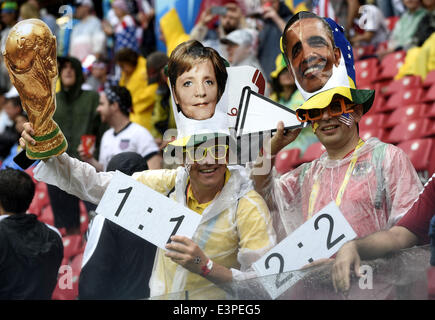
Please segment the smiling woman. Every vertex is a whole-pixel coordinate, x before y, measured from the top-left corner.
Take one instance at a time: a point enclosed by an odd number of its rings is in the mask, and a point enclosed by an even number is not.
[[[214,115],[216,106],[224,91],[228,76],[224,61],[215,50],[209,47],[205,47],[198,41],[192,40],[180,44],[172,53],[169,59],[168,66],[168,74],[174,99],[178,110],[182,112],[187,118],[198,120],[203,120],[211,118]]]

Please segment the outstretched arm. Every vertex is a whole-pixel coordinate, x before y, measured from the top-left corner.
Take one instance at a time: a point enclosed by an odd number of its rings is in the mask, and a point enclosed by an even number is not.
[[[351,241],[345,244],[338,252],[332,270],[332,279],[335,290],[344,291],[348,291],[350,287],[350,272],[352,268],[356,275],[360,277],[359,269],[361,260],[367,260],[379,258],[396,251],[411,247],[417,244],[418,240],[417,236],[407,229],[399,226],[395,226],[388,230],[377,232],[364,238]]]

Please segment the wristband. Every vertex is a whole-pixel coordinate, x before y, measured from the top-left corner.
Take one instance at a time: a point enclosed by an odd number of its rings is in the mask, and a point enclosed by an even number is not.
[[[208,259],[206,264],[205,265],[201,267],[202,273],[201,271],[201,275],[205,277],[206,276],[210,273],[213,267],[213,261],[210,259]]]

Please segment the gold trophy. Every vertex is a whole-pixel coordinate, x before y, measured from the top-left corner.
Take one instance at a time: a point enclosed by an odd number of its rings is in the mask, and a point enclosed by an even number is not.
[[[55,91],[58,74],[57,63],[56,39],[46,24],[38,19],[27,19],[18,23],[10,30],[3,53],[5,64],[8,70],[11,81],[19,93],[22,105],[28,116],[29,121],[33,126],[35,134],[36,145],[26,145],[26,156],[31,159],[42,159],[61,154],[67,149],[67,142],[59,127],[52,119],[56,108]]]

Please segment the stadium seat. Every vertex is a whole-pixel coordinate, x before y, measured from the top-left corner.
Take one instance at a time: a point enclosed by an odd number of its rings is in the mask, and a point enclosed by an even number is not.
[[[406,51],[402,50],[398,51],[387,54],[381,61],[380,66],[380,70],[381,68],[378,78],[378,80],[392,79],[397,75],[399,69],[403,64],[406,55]]]
[[[293,148],[291,149],[285,149],[280,151],[276,156],[275,163],[275,167],[277,171],[279,174],[283,174],[293,169],[298,165],[301,163],[300,155],[301,151],[299,148]]]
[[[355,62],[356,82],[358,86],[359,87],[372,84],[378,77],[379,69],[378,64],[379,62],[377,58],[371,58],[362,60]]]
[[[376,91],[374,101],[372,106],[370,109],[369,113],[383,113],[385,108],[386,108],[386,104],[387,102],[384,96],[381,94],[377,92]]]
[[[389,135],[388,134],[387,142],[394,143],[396,144],[402,142],[410,140],[424,138],[432,135],[434,130],[432,120],[426,118],[419,119],[413,120],[409,122],[403,122],[393,127]]]
[[[414,167],[418,171],[428,171],[430,177],[435,171],[435,139],[429,138],[425,138],[423,139],[417,139],[405,141],[398,144],[397,147],[401,148],[409,157]]]
[[[362,140],[366,141],[370,138],[375,137],[382,141],[384,141],[386,134],[385,130],[382,128],[369,128],[371,129],[367,129],[361,130],[360,128],[360,132],[359,134]]]
[[[400,18],[400,16],[393,16],[385,18],[385,21],[389,30],[391,31],[393,30],[395,25]]]
[[[428,87],[426,92],[424,94],[422,101],[427,102],[431,102],[435,101],[435,84],[431,85],[433,86]]]
[[[387,115],[382,113],[374,114],[370,113],[363,116],[360,122],[359,121],[359,126],[360,130],[365,130],[381,128],[383,127],[388,117]]]
[[[354,61],[356,62],[362,59],[364,59],[364,57],[370,56],[375,54],[375,47],[372,45],[369,45],[365,46],[353,47],[353,49]]]
[[[78,290],[79,278],[81,270],[81,265],[83,257],[83,254],[79,254],[73,258],[71,262],[67,265],[62,265],[62,266],[59,272],[59,277],[54,291],[52,295],[52,300],[76,300],[78,297]]]
[[[89,223],[89,219],[88,212],[83,201],[80,201],[79,205],[80,209],[80,230],[82,235],[87,231]]]
[[[397,80],[393,80],[389,85],[384,88],[386,89],[382,91],[385,96],[388,96],[394,93],[409,89],[418,88],[422,87],[422,80],[420,76],[407,76],[405,77]]]
[[[383,110],[386,111],[390,110],[394,110],[398,108],[422,102],[425,93],[423,88],[415,88],[397,92],[390,96],[387,100],[387,102]]]
[[[301,162],[301,163],[310,162],[314,160],[319,158],[326,150],[322,144],[320,143],[322,142],[317,142],[312,144],[306,149],[306,150],[302,157]]]
[[[64,247],[64,258],[71,258],[83,252],[84,251],[84,247],[82,241],[82,235],[67,235],[62,238],[62,239]]]
[[[435,70],[431,70],[426,76],[422,84],[424,88],[425,87],[431,87],[434,83],[435,85]]]
[[[403,107],[400,107],[396,109],[390,114],[386,120],[384,127],[388,128],[392,128],[400,123],[407,122],[417,119],[427,117],[426,113],[429,107],[427,104],[421,103],[419,104],[415,104]]]
[[[41,213],[38,217],[38,220],[49,225],[55,226],[54,225],[54,217],[51,205],[46,205],[48,206],[43,207],[41,211]]]

